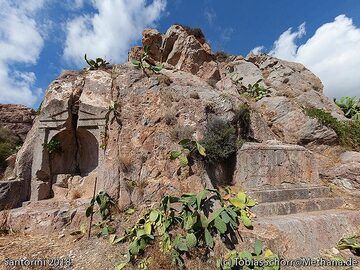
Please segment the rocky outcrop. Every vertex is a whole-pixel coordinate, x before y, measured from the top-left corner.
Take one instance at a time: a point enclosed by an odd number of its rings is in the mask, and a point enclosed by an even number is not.
[[[170,68],[185,71],[198,76],[206,81],[210,83],[215,83],[220,80],[220,74],[218,64],[215,60],[215,56],[211,53],[211,49],[200,30],[195,31],[186,27],[179,25],[172,25],[163,36],[157,30],[151,29],[144,29],[142,43],[143,41],[143,47],[148,47],[151,60],[155,62],[161,62],[168,68]],[[129,55],[129,60],[134,59],[138,59],[141,51],[138,46],[132,49]]]
[[[335,212],[334,219],[345,218],[344,222],[336,221],[339,226],[348,224],[351,232],[356,221],[354,212],[344,213],[332,209],[342,206],[343,198],[333,198],[322,182],[345,174],[354,184],[359,180],[350,177],[349,169],[343,174],[342,169],[332,172],[324,155],[337,141],[337,133],[304,114],[304,107],[317,107],[332,113],[338,120],[346,119],[333,102],[324,96],[322,82],[302,65],[280,60],[268,55],[231,56],[219,62],[200,32],[175,24],[164,35],[153,29],[146,29],[143,34],[143,46],[133,48],[129,54],[129,59],[138,59],[147,45],[150,63],[163,63],[164,67],[159,74],[150,72],[146,75],[130,63],[114,65],[96,70],[66,71],[48,87],[39,115],[35,119],[34,124],[17,156],[13,172],[0,188],[0,210],[12,198],[9,208],[20,206],[26,201],[27,208],[14,209],[10,215],[11,225],[16,226],[18,220],[31,217],[34,222],[30,227],[49,226],[61,227],[63,219],[69,224],[77,224],[84,209],[83,204],[91,198],[96,184],[96,191],[105,190],[116,200],[118,208],[122,211],[133,205],[144,208],[163,198],[164,194],[177,194],[200,191],[204,188],[232,184],[248,189],[260,196],[271,198],[276,201],[261,201],[264,205],[259,205],[258,211],[267,215],[297,215],[283,226],[290,230],[277,232],[273,239],[281,239],[284,234],[297,230],[308,234],[310,230],[304,224],[302,212],[330,210]],[[205,137],[210,119],[216,119],[226,123],[235,130],[234,155],[215,164],[195,158],[190,167],[180,168],[178,161],[169,159],[170,151],[180,149],[179,141],[184,138],[199,141]],[[346,153],[340,148],[341,159],[333,163],[337,166],[347,165],[356,166],[358,153]],[[268,95],[260,99],[251,98],[245,94],[249,86],[257,83],[268,91]],[[330,222],[323,214],[315,215],[308,221],[315,226]],[[277,221],[271,222],[267,220],[259,222],[278,228],[282,223]],[[46,215],[36,210],[47,212],[50,222],[42,222]],[[60,202],[67,206],[74,204],[74,208],[68,206],[62,213]],[[292,246],[299,239],[289,237]],[[324,241],[323,246],[329,245],[332,241]],[[17,229],[22,230],[23,225],[18,225]],[[293,223],[292,219],[301,220]]]
[[[27,134],[32,127],[33,119],[35,118],[36,112],[32,109],[22,105],[6,104],[0,104],[0,126],[8,129],[11,131],[23,141],[24,141]]]
[[[22,198],[36,200],[64,196],[68,199],[89,197],[94,179],[98,179],[98,189],[106,189],[118,201],[121,208],[158,198],[166,191],[180,192],[186,191],[188,183],[184,179],[190,176],[197,181],[195,186],[200,189],[205,185],[209,185],[208,170],[201,165],[195,164],[190,173],[176,174],[178,163],[169,160],[169,151],[178,148],[177,142],[185,135],[196,140],[202,140],[208,119],[215,117],[238,126],[238,137],[245,132],[247,140],[258,142],[278,140],[284,143],[295,143],[305,145],[309,143],[333,143],[336,139],[335,133],[304,114],[303,107],[314,106],[333,112],[339,119],[343,118],[341,111],[323,94],[321,81],[302,65],[283,61],[266,55],[243,57],[229,57],[223,61],[217,62],[203,36],[197,31],[175,24],[163,35],[151,28],[143,32],[143,46],[149,49],[150,61],[164,63],[165,67],[160,74],[154,74],[149,78],[129,63],[99,70],[75,72],[65,72],[49,86],[39,115],[24,145],[17,155],[13,178],[24,183]],[[257,82],[269,90],[268,96],[256,101],[243,95],[247,85]],[[250,109],[250,119],[245,131],[237,124],[239,109],[245,103]],[[52,154],[44,147],[53,139],[61,143],[61,152]],[[135,47],[129,54],[129,58],[136,58],[144,47]],[[192,130],[187,135],[183,130]],[[78,189],[78,184],[84,188]]]

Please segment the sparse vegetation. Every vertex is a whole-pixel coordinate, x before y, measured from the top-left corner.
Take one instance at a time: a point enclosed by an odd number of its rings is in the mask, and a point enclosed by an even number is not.
[[[36,111],[36,113],[38,116],[41,112],[43,102],[42,100],[38,107]]]
[[[57,141],[59,140],[53,138],[53,139],[50,140],[45,146],[49,154],[60,153],[61,153],[62,149],[60,141]]]
[[[200,29],[202,28],[196,28],[198,27],[193,28],[188,26],[176,23],[176,25],[178,25],[185,29],[186,32],[190,35],[192,35],[196,37],[194,38],[201,39],[205,40],[205,36],[202,30]]]
[[[96,227],[100,228],[100,233],[99,231],[98,236],[108,236],[116,231],[114,227],[109,224],[112,220],[112,214],[111,212],[115,205],[115,203],[111,197],[106,192],[102,191],[96,195],[96,197],[91,200],[90,204],[86,210],[86,217],[89,217],[96,213],[98,213],[101,217],[102,221],[98,222],[100,223],[95,224]],[[99,209],[95,210],[95,204],[97,204],[98,208]]]
[[[260,83],[262,80],[261,79],[254,83],[253,85],[249,84],[244,94],[255,99],[257,101],[269,95],[270,91],[260,84]]]
[[[20,144],[20,140],[9,130],[6,128],[0,127],[0,174],[1,176],[1,172],[5,169],[7,165],[6,160],[9,156],[16,152],[17,148]]]
[[[106,150],[109,136],[108,131],[109,127],[109,123],[112,124],[115,119],[120,126],[121,124],[121,108],[119,103],[115,101],[111,101],[110,106],[109,104],[108,110],[105,116],[105,130],[100,132],[101,142],[101,143],[99,147],[104,150]],[[111,114],[112,114],[112,118],[110,119]]]
[[[170,152],[170,159],[173,160],[178,159],[180,162],[180,167],[185,167],[190,165],[190,159],[191,159],[197,154],[204,157],[206,156],[205,149],[199,142],[192,140],[188,139],[184,139],[179,142],[180,147],[182,148],[179,150],[175,150]]]
[[[109,64],[110,63],[101,58],[96,58],[96,60],[90,59],[88,59],[86,53],[84,56],[85,62],[89,65],[88,70],[96,70],[102,68],[106,68]]]
[[[305,108],[305,112],[309,117],[317,119],[320,123],[334,130],[338,137],[339,143],[344,146],[351,147],[357,150],[360,146],[360,121],[356,120],[352,121],[351,120],[347,121],[340,121],[331,115],[332,114],[321,109],[313,108]]]
[[[228,69],[230,73],[234,73],[231,77],[231,79],[235,85],[239,86],[238,92],[239,94],[247,96],[253,98],[257,101],[265,97],[270,96],[270,90],[269,90],[259,83],[263,80],[261,79],[260,79],[256,82],[253,84],[249,84],[246,87],[243,83],[243,77],[239,77],[239,74],[235,73],[234,72],[234,68],[230,66],[229,65]]]
[[[156,243],[156,238],[160,237],[160,249],[171,257],[173,264],[181,268],[185,266],[183,256],[190,254],[191,251],[197,248],[207,254],[214,248],[214,239],[218,234],[223,241],[236,237],[236,233],[238,228],[241,223],[246,227],[251,228],[251,221],[252,215],[250,208],[256,205],[256,201],[247,196],[243,191],[236,194],[230,192],[225,200],[216,189],[207,189],[195,194],[185,194],[180,197],[166,196],[163,199],[158,208],[151,209],[141,218],[137,222],[133,227],[125,231],[123,236],[113,238],[113,243],[125,242],[129,242],[127,256],[127,260],[119,265],[116,269],[121,270],[129,263],[136,264],[139,255],[143,253],[149,245]],[[194,254],[192,255],[199,256],[204,254]],[[213,205],[219,205],[217,209]]]
[[[334,102],[341,108],[344,113],[346,117],[355,120],[360,120],[360,101],[359,99],[355,97],[351,97],[345,96],[346,97],[341,97],[340,100],[336,100],[334,97]]]
[[[158,73],[163,69],[163,65],[155,65],[149,61],[149,47],[145,46],[144,49],[144,51],[141,56],[140,59],[136,59],[132,60],[132,64],[137,68],[141,69],[146,76],[149,77],[149,75],[147,72],[147,70],[152,71],[150,72]]]
[[[251,128],[251,112],[250,108],[248,104],[242,104],[236,112],[236,120],[238,125],[240,136],[243,140],[248,140],[250,136]]]
[[[239,252],[235,250],[230,252],[224,256],[224,258],[217,263],[218,268],[224,270],[246,269],[267,270],[277,270],[281,267],[275,262],[279,260],[279,257],[275,254],[269,249],[263,250],[263,244],[260,240],[256,240],[255,243],[253,252],[243,251]]]
[[[337,247],[339,250],[343,250],[348,249],[354,254],[358,256],[360,256],[360,236],[358,235],[352,235],[354,236],[346,237],[342,238],[337,245]]]
[[[211,163],[215,163],[221,161],[225,161],[236,153],[237,147],[237,134],[235,127],[230,123],[218,118],[214,118],[208,122],[206,131],[204,135],[204,139],[200,142],[206,150],[206,160]]]

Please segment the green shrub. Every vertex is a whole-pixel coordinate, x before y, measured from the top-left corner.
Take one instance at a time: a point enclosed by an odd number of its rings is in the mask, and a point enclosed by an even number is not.
[[[339,143],[344,146],[351,147],[356,149],[360,147],[360,121],[356,120],[357,121],[339,121],[329,113],[321,109],[313,108],[305,108],[305,112],[309,117],[317,119],[321,124],[334,130],[338,137]]]
[[[86,217],[91,217],[93,214],[98,213],[101,217],[102,221],[101,221],[94,225],[96,227],[100,229],[100,232],[96,235],[100,236],[104,236],[105,237],[115,233],[116,229],[111,225],[112,220],[113,222],[112,214],[112,210],[113,210],[115,206],[115,202],[114,201],[109,194],[103,191],[101,191],[91,200],[90,204],[86,210]],[[95,210],[95,206],[97,203],[98,209]],[[90,227],[89,230],[91,229]],[[90,231],[89,234],[90,236]]]
[[[211,163],[215,163],[219,161],[224,161],[231,157],[236,153],[237,149],[237,133],[235,127],[230,123],[218,118],[216,118],[209,121],[207,125],[206,131],[204,135],[204,139],[200,142],[206,150],[206,160]]]
[[[14,148],[10,145],[12,144],[6,143],[0,143],[0,172],[4,170],[5,169],[7,165],[6,160],[10,155],[14,153]]]
[[[16,152],[16,148],[20,145],[20,139],[14,135],[11,131],[6,128],[1,127],[0,130],[0,174],[5,169],[7,165],[6,160],[8,157]]]
[[[62,150],[60,141],[59,141],[56,139],[51,139],[50,142],[48,142],[45,146],[46,148],[50,155],[51,154],[56,153],[60,153]]]
[[[250,108],[248,104],[244,104],[242,105],[241,105],[236,113],[236,119],[238,126],[240,130],[240,134],[241,138],[245,139],[245,140],[249,139],[251,131],[251,112]]]
[[[12,145],[14,147],[20,144],[21,142],[19,138],[13,134],[10,130],[6,128],[0,127],[0,143],[8,143]]]
[[[341,97],[339,101],[337,101],[334,97],[334,102],[341,108],[344,113],[346,117],[355,120],[360,120],[360,101],[356,97],[352,97],[344,96],[346,97]]]

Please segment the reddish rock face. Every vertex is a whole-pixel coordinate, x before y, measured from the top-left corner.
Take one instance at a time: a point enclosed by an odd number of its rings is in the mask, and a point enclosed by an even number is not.
[[[25,140],[27,134],[32,127],[33,119],[35,118],[36,112],[32,109],[22,105],[6,104],[0,104],[0,127],[4,127],[9,129],[23,141]]]
[[[174,195],[200,191],[205,187],[235,184],[265,199],[257,209],[259,216],[272,215],[288,216],[285,223],[282,217],[257,221],[266,229],[254,232],[269,243],[286,239],[286,243],[279,247],[290,257],[299,249],[286,250],[288,246],[292,247],[304,240],[309,241],[308,248],[302,254],[315,254],[318,249],[336,244],[336,238],[352,230],[359,219],[358,213],[351,212],[345,213],[336,211],[329,217],[321,211],[335,208],[342,202],[328,194],[329,190],[322,186],[323,181],[341,180],[344,185],[350,183],[353,189],[359,189],[359,153],[340,150],[332,159],[327,149],[333,149],[337,136],[335,132],[305,114],[303,107],[316,107],[332,113],[339,121],[346,118],[332,101],[323,95],[321,81],[302,65],[285,61],[266,55],[244,57],[225,55],[221,61],[213,53],[199,31],[174,24],[164,35],[153,29],[143,31],[142,46],[131,49],[128,60],[139,59],[147,45],[150,64],[163,64],[164,68],[157,74],[150,71],[146,74],[129,63],[114,65],[106,69],[64,73],[48,86],[41,110],[17,155],[14,169],[7,180],[0,184],[0,207],[15,207],[27,200],[33,201],[26,207],[11,211],[9,224],[20,231],[26,226],[37,232],[44,224],[43,232],[61,228],[63,212],[57,209],[70,203],[90,200],[96,183],[97,192],[104,189],[116,202],[119,209],[124,210],[130,206],[146,208],[161,200],[165,194]],[[179,162],[170,159],[169,151],[181,149],[178,143],[181,139],[202,140],[205,136],[210,119],[216,119],[232,125],[238,144],[232,146],[236,155],[232,166],[225,166],[229,160],[217,160],[214,166],[197,159],[191,168],[179,168]],[[21,106],[3,105],[0,109],[0,122],[26,133],[31,124],[34,111]],[[265,97],[258,99],[245,94],[257,81],[260,86],[270,91]],[[61,144],[61,151],[52,155],[44,147],[52,137]],[[77,217],[70,209],[65,212],[66,222],[76,223]],[[324,234],[332,241],[317,241]],[[309,211],[322,212],[311,216],[307,218]],[[313,245],[310,241],[323,244]],[[243,140],[253,142],[242,144]],[[331,231],[336,226],[336,234]]]

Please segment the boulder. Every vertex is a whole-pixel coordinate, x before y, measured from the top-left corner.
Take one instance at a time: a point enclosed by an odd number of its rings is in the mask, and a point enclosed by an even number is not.
[[[20,206],[22,201],[26,199],[26,197],[24,197],[24,193],[22,191],[24,187],[24,181],[0,181],[0,211],[6,209],[11,209]]]
[[[270,124],[272,130],[282,141],[287,143],[304,144],[311,142],[324,143],[328,143],[330,144],[336,141],[337,137],[336,133],[332,129],[328,128],[321,124],[316,119],[312,119],[305,114],[300,104],[290,98],[283,96],[273,96],[269,97],[266,97],[257,102],[255,106],[257,109],[263,116],[268,124]]]

